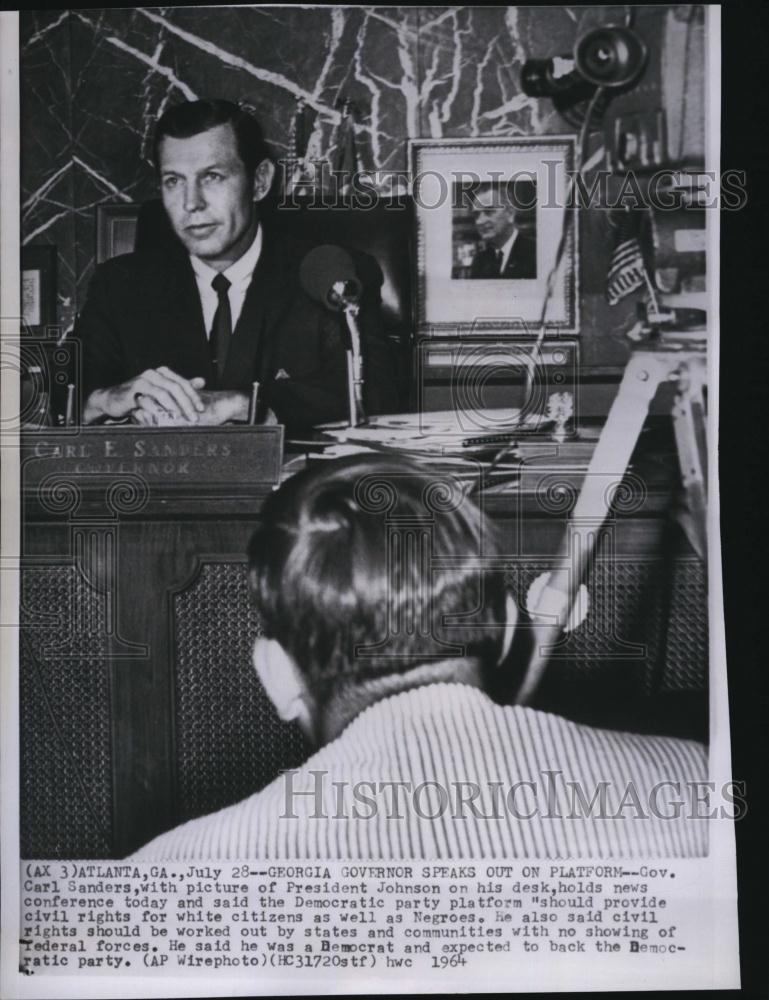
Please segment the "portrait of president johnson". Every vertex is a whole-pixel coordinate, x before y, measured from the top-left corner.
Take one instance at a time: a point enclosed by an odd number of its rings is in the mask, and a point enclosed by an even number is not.
[[[456,184],[452,221],[452,279],[537,279],[536,200],[536,182],[532,179],[482,183],[472,191],[459,191]]]

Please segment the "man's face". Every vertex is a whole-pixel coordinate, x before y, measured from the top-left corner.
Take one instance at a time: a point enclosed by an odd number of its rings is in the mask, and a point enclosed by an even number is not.
[[[515,209],[505,202],[501,193],[489,189],[480,192],[476,197],[474,210],[475,224],[479,234],[484,241],[497,247],[501,248],[510,237],[515,227]]]
[[[240,257],[249,247],[255,234],[254,177],[249,175],[238,152],[235,134],[231,125],[227,122],[188,138],[162,137],[159,150],[159,167],[163,203],[174,230],[189,253],[200,258],[216,269],[223,270]],[[265,166],[266,160],[257,170],[257,174]]]

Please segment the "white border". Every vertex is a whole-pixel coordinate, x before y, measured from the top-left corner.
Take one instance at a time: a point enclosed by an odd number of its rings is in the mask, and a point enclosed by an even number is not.
[[[73,995],[87,997],[179,996],[249,995],[257,984],[244,980],[199,976],[177,979],[53,976],[27,978],[17,974],[19,917],[17,904],[19,883],[18,783],[18,711],[17,652],[19,517],[17,436],[11,431],[19,411],[18,373],[7,348],[18,338],[19,294],[19,187],[18,114],[18,13],[3,11],[0,15],[0,118],[3,140],[0,146],[0,231],[3,269],[0,284],[0,324],[4,362],[0,374],[0,432],[2,467],[2,560],[0,564],[0,604],[3,652],[0,691],[2,715],[2,771],[0,779],[2,798],[2,980],[0,991],[3,997],[44,997]],[[728,821],[712,824],[711,853],[703,862],[686,862],[707,894],[700,897],[702,925],[712,941],[712,953],[700,981],[712,989],[739,986],[734,830]],[[723,622],[717,462],[709,461],[709,568],[711,752],[710,780],[718,782],[730,779],[729,723]],[[719,220],[717,210],[708,214],[709,256],[709,426],[711,459],[715,457],[718,425],[718,338]],[[707,7],[706,141],[708,170],[718,169],[720,134],[720,8]],[[625,966],[624,983],[631,989],[665,985],[686,990],[696,984],[678,981],[663,965],[645,969],[641,965],[631,979]],[[321,993],[389,990],[380,980],[351,977],[329,983],[320,978],[314,983]],[[510,967],[507,988],[557,988],[558,983],[543,980],[541,967]],[[494,986],[488,982],[468,984],[455,975],[449,980],[410,982],[400,979],[397,987],[439,991]],[[263,991],[284,994],[307,987],[306,979],[264,978],[257,983]],[[573,990],[618,988],[623,979],[608,982],[596,968],[594,982],[559,983]]]
[[[710,733],[709,779],[720,787],[732,777],[726,653],[723,602],[718,451],[720,342],[720,210],[711,208],[707,213],[708,357],[708,497],[707,520],[708,554],[708,607],[710,654],[709,689]],[[714,927],[712,965],[723,977],[724,987],[740,988],[735,839],[733,823],[717,822],[711,825],[710,862],[710,895],[703,901],[709,911],[708,917]],[[706,10],[705,136],[706,168],[720,178],[721,40],[721,6],[708,6]],[[733,970],[729,980],[725,970]]]
[[[7,998],[11,982],[18,990],[19,884],[19,793],[18,644],[20,523],[18,417],[20,410],[17,353],[12,347],[19,342],[20,294],[19,251],[20,243],[19,72],[18,12],[0,12],[0,212],[0,355],[0,499],[2,519],[0,534],[0,717],[2,721],[0,791],[2,896],[0,900],[0,921],[3,933],[0,954],[0,993]]]

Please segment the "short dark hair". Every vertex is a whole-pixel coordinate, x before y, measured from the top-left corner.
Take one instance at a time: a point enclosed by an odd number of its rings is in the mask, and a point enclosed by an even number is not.
[[[181,103],[168,108],[156,123],[153,146],[153,161],[157,170],[160,166],[159,152],[160,142],[164,137],[189,138],[222,124],[231,124],[235,134],[238,153],[250,175],[264,159],[271,159],[271,153],[263,134],[261,126],[255,117],[234,103],[223,99],[208,99]]]
[[[295,660],[321,704],[336,688],[407,670],[422,663],[460,656],[478,657],[483,663],[496,664],[503,645],[506,595],[503,573],[485,568],[481,557],[495,547],[494,530],[457,480],[447,472],[430,472],[402,459],[383,455],[362,455],[320,462],[289,480],[267,500],[249,547],[250,577],[264,636],[276,639]]]

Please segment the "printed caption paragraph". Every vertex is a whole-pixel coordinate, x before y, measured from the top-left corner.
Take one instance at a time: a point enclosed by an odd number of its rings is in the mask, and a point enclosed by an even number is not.
[[[694,887],[681,892],[692,871],[685,862],[535,863],[365,863],[303,864],[255,862],[148,864],[117,862],[35,862],[22,864],[20,968],[25,975],[56,973],[178,974],[218,970],[247,974],[259,968],[303,970],[333,969],[410,970],[410,974],[431,970],[481,971],[496,957],[531,959],[583,956],[586,963],[648,955],[674,963],[701,946],[693,913]]]

